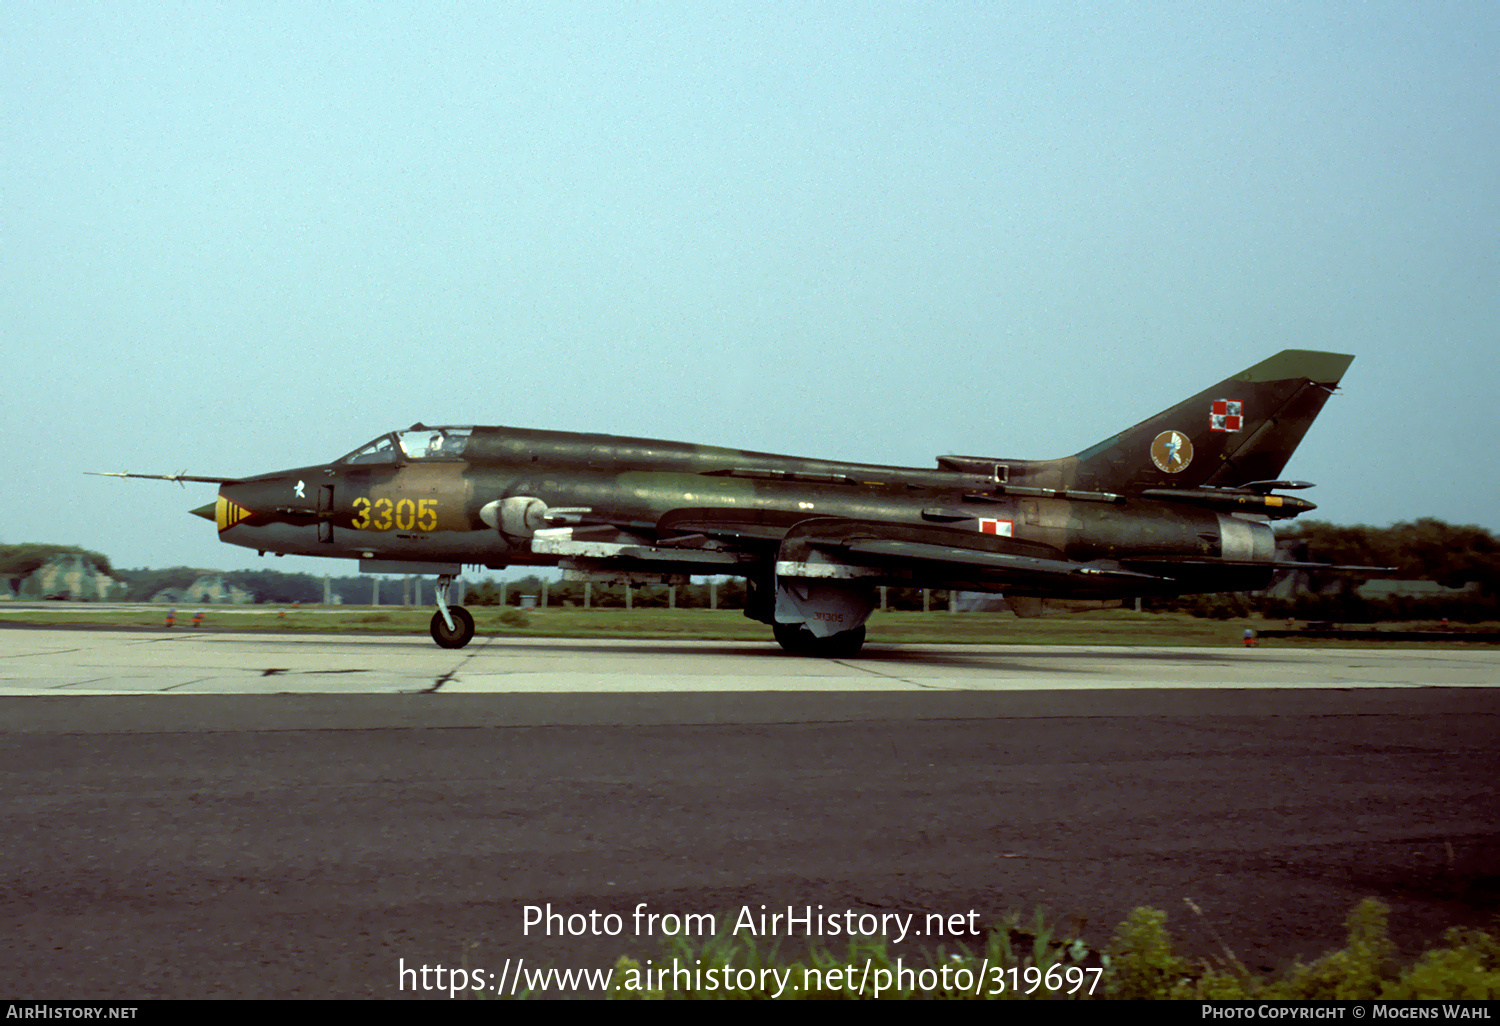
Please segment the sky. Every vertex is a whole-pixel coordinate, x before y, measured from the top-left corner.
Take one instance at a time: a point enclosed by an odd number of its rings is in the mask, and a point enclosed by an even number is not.
[[[0,346],[7,445],[0,454],[0,541],[84,545],[123,567],[179,565],[352,573],[352,563],[265,557],[224,544],[189,509],[213,500],[214,486],[87,477],[85,471],[242,475],[323,462],[411,422],[497,424],[686,440],[773,452],[927,468],[943,453],[1042,459],[1072,454],[1284,348],[1333,350],[1357,358],[1285,473],[1315,483],[1316,518],[1381,525],[1428,516],[1500,530],[1500,451],[1491,435],[1500,360],[1500,8],[1490,2],[1178,4],[932,3],[34,3],[12,0],[0,22]]]

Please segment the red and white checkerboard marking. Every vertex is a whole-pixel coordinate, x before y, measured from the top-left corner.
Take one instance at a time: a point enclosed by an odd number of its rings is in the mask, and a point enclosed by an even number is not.
[[[1232,400],[1214,400],[1211,405],[1211,431],[1236,432],[1241,431],[1243,423],[1243,402]]]

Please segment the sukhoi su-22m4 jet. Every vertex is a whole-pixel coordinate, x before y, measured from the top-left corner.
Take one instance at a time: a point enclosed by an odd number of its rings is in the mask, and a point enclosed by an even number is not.
[[[941,455],[932,470],[837,462],[646,439],[501,427],[421,425],[385,434],[333,461],[247,478],[123,474],[219,484],[218,500],[193,512],[215,522],[221,540],[261,552],[359,559],[362,572],[434,574],[439,583],[430,634],[441,647],[462,648],[475,633],[471,615],[448,601],[449,586],[464,566],[559,566],[569,578],[607,582],[684,583],[690,575],[735,575],[748,580],[747,616],[768,625],[784,649],[809,655],[849,656],[859,652],[880,585],[1001,593],[1021,615],[1133,597],[1261,589],[1278,567],[1307,565],[1276,562],[1270,520],[1296,516],[1314,504],[1279,492],[1310,487],[1280,478],[1284,466],[1354,358],[1332,353],[1288,349],[1074,455],[1052,461]]]

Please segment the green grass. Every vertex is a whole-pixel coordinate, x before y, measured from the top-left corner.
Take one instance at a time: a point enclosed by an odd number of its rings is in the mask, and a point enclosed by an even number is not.
[[[1449,999],[1490,1000],[1500,997],[1500,942],[1487,933],[1474,930],[1449,930],[1442,945],[1426,951],[1411,966],[1399,966],[1387,930],[1388,906],[1367,897],[1347,916],[1347,946],[1309,964],[1299,963],[1281,978],[1262,978],[1250,972],[1227,950],[1213,965],[1179,957],[1165,926],[1165,913],[1151,909],[1137,909],[1119,929],[1110,947],[1109,996],[1129,999],[1254,1000],[1375,1000]]]
[[[867,624],[870,644],[1039,644],[1129,646],[1240,646],[1245,629],[1272,629],[1284,624],[1259,618],[1211,620],[1180,613],[1137,613],[1126,610],[1105,610],[1036,619],[1021,619],[1007,613],[876,612]],[[643,638],[770,641],[769,628],[745,618],[740,610],[555,608],[522,612],[512,607],[469,607],[480,635],[580,638]],[[427,634],[432,608],[337,606],[181,606],[177,607],[176,630],[192,630],[193,614],[203,609],[203,629],[271,632]],[[0,603],[0,624],[143,628],[162,628],[170,606],[116,607],[59,603],[42,609],[7,608]],[[1337,646],[1350,644],[1333,640],[1265,639],[1261,647]],[[1437,642],[1442,646],[1461,647],[1469,642]],[[1386,624],[1386,628],[1433,626]]]
[[[1056,932],[1039,913],[1029,925],[1012,916],[991,929],[981,947],[941,947],[927,954],[893,954],[882,938],[856,938],[839,950],[815,945],[800,957],[782,957],[776,942],[719,935],[696,945],[675,937],[647,964],[623,955],[612,968],[610,997],[618,999],[751,999],[1154,1000],[1493,1000],[1500,997],[1500,941],[1480,930],[1449,930],[1441,943],[1401,966],[1387,931],[1388,907],[1366,898],[1347,917],[1347,945],[1309,964],[1298,963],[1279,977],[1260,976],[1247,969],[1226,946],[1215,960],[1194,960],[1178,954],[1161,910],[1136,908],[1104,950],[1094,950],[1079,937]],[[673,974],[674,967],[687,967],[692,973]]]

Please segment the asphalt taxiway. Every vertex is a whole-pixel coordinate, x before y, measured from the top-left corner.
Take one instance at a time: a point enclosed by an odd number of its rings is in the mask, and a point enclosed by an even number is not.
[[[1041,909],[1100,946],[1134,906],[1161,907],[1188,953],[1214,955],[1226,944],[1254,971],[1273,971],[1341,944],[1345,914],[1366,895],[1389,904],[1394,939],[1409,953],[1455,925],[1490,926],[1500,907],[1500,667],[1492,651],[871,646],[859,659],[823,663],[755,644],[482,640],[448,653],[421,639],[5,629],[0,645],[0,967],[3,990],[24,997],[430,997],[399,966],[610,968],[620,956],[660,957],[662,936],[636,933],[635,909],[667,915],[816,908],[995,919]],[[564,914],[619,914],[623,933],[557,936],[525,926],[528,905]]]

